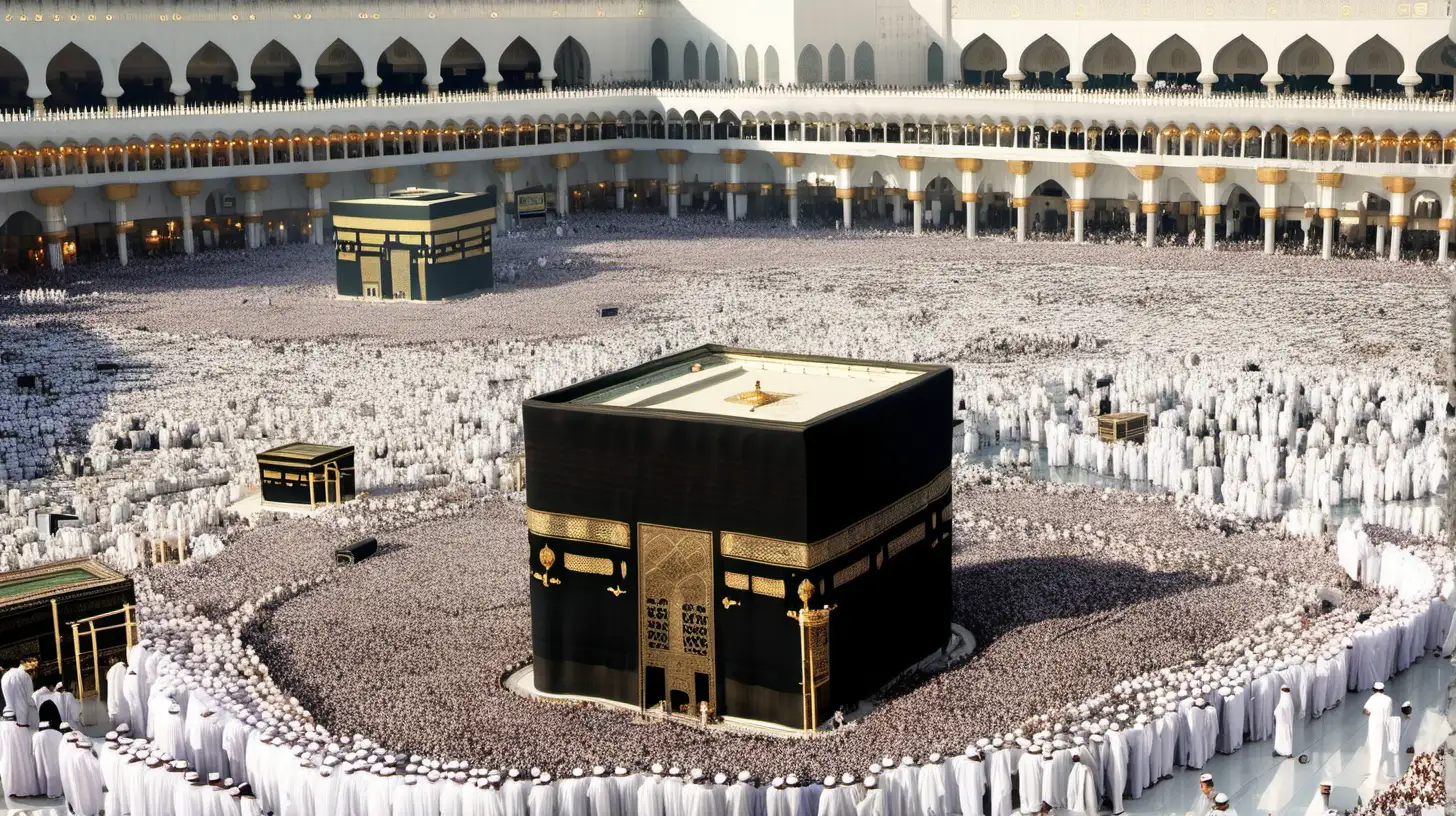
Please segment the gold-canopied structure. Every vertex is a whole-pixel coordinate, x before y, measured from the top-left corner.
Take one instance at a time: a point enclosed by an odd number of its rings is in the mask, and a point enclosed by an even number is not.
[[[304,443],[293,443],[261,452],[256,456],[259,469],[261,496],[264,505],[288,509],[308,508],[314,509],[321,505],[338,504],[353,498],[355,494],[354,448],[350,446],[332,446]]]
[[[132,580],[99,562],[88,558],[74,558],[0,574],[0,662],[11,667],[28,658],[35,660],[34,676],[38,682],[47,684],[63,680],[77,679],[76,693],[84,694],[86,678],[92,678],[94,690],[112,659],[124,658],[125,648],[134,642],[136,617],[130,612],[135,601]],[[96,627],[96,621],[113,613],[124,617],[123,627]]]
[[[768,353],[709,345],[530,399],[524,405],[534,685],[548,694],[606,699],[687,718],[737,718],[799,730],[816,728],[840,707],[850,708],[949,642],[950,628],[952,371],[945,367]]]
[[[340,296],[377,300],[434,301],[493,286],[491,228],[497,218],[494,193],[457,193],[446,190],[409,188],[381,197],[333,202],[330,207],[336,250],[337,291]]]

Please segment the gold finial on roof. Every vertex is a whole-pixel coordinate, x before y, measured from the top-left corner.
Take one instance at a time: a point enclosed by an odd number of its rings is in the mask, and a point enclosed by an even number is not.
[[[761,389],[761,381],[755,380],[753,391],[746,391],[725,399],[726,402],[751,406],[750,410],[788,398],[793,395],[766,392]]]

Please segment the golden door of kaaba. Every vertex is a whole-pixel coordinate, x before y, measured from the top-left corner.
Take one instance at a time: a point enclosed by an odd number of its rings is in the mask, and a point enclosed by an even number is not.
[[[403,293],[403,297],[407,299],[411,297],[411,250],[405,249],[391,248],[390,253],[390,272],[393,291],[397,293]]]
[[[639,523],[637,536],[640,609],[639,652],[639,700],[644,711],[665,702],[669,713],[697,716],[701,702],[707,702],[710,711],[717,713],[716,679],[714,670],[713,561],[713,537],[711,532]]]

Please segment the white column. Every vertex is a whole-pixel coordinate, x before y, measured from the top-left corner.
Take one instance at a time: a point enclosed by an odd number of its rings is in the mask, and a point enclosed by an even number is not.
[[[1090,199],[1088,191],[1088,178],[1080,176],[1074,176],[1068,206],[1071,211],[1073,226],[1073,239],[1075,244],[1083,244],[1085,240],[1085,208],[1090,205]]]
[[[1128,207],[1129,227],[1130,234],[1135,236],[1137,231],[1137,219],[1139,212],[1139,206],[1140,202],[1135,202]]]
[[[620,162],[615,165],[615,197],[616,207],[619,211],[625,209],[627,181],[627,173],[625,163]]]
[[[182,232],[184,253],[189,256],[195,253],[195,246],[192,225],[191,195],[180,196]]]
[[[738,220],[739,213],[737,211],[738,195],[737,191],[741,181],[741,164],[731,163],[728,166],[728,183],[726,187],[725,206],[728,221],[732,223]]]
[[[1027,197],[1027,175],[1015,174],[1013,178],[1013,203],[1016,215],[1016,242],[1024,242],[1027,237],[1028,228]]]
[[[384,198],[388,196],[388,185],[384,183],[377,183],[373,185],[374,197],[379,198]]]
[[[127,220],[125,201],[119,200],[114,202],[114,221],[116,228],[116,234],[118,258],[121,266],[126,267],[129,261],[126,235],[123,231],[123,226]]]
[[[1264,253],[1268,255],[1274,254],[1276,224],[1280,213],[1276,212],[1275,218],[1264,218]],[[1262,209],[1278,211],[1279,205],[1278,195],[1279,185],[1275,183],[1263,183],[1264,192]]]
[[[892,196],[892,206],[893,222],[895,226],[903,225],[904,217],[904,196],[902,192],[898,192]]]
[[[790,226],[797,228],[798,224],[798,207],[797,184],[795,167],[785,167],[785,196]]]
[[[667,190],[669,218],[674,220],[678,217],[681,177],[680,164],[668,164],[668,179]]]
[[[45,207],[45,229],[47,233],[47,258],[50,268],[54,271],[61,271],[64,264],[62,240],[50,240],[50,236],[60,235],[67,231],[62,205],[50,205]]]
[[[567,179],[567,168],[558,168],[556,172],[556,209],[558,218],[564,218],[569,215],[570,207],[569,191]]]
[[[962,199],[964,206],[965,230],[967,239],[975,239],[977,231],[976,217],[977,207],[977,197],[976,192],[977,186],[976,175],[974,171],[963,171],[961,175],[961,183]]]
[[[1140,208],[1143,212],[1145,220],[1145,248],[1152,248],[1156,246],[1157,240],[1159,215],[1157,211],[1158,197],[1155,179],[1145,179],[1142,185],[1142,204]],[[1149,213],[1149,204],[1153,205]]]
[[[1332,254],[1334,233],[1334,218],[1330,216],[1322,218],[1322,234],[1321,257],[1327,260],[1332,258]]]
[[[1375,227],[1375,246],[1374,251],[1377,256],[1385,254],[1386,240],[1386,226],[1378,224]]]
[[[1217,182],[1205,182],[1203,201],[1200,206],[1203,213],[1204,227],[1204,250],[1211,252],[1216,250],[1216,228],[1218,211],[1213,209],[1220,206],[1219,186]]]
[[[1441,225],[1438,231],[1438,264],[1446,264],[1449,259],[1449,248],[1451,231],[1450,224],[1452,219],[1448,218],[1442,218],[1438,223]]]
[[[851,179],[851,169],[847,167],[842,167],[837,170],[836,193],[840,198],[841,202],[843,229],[848,230],[852,228],[852,202],[853,189]],[[851,197],[843,197],[846,190]]]
[[[1404,224],[1408,216],[1408,193],[1391,193],[1391,213],[1390,248],[1389,261],[1400,261],[1401,241]]]
[[[258,248],[261,244],[261,233],[263,225],[255,216],[260,212],[258,204],[258,194],[254,192],[247,192],[244,194],[245,210],[244,216],[245,244],[250,249]]]
[[[909,170],[908,190],[914,197],[912,201],[912,216],[913,220],[912,231],[913,235],[920,235],[922,230],[924,201],[923,203],[924,192],[921,180],[921,170]]]
[[[324,218],[321,214],[311,219],[310,239],[313,244],[321,246],[324,242]],[[309,190],[309,207],[316,212],[323,210],[322,188],[315,187]]]

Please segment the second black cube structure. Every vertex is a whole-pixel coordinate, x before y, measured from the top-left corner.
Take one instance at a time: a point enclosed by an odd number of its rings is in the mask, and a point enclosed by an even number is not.
[[[524,403],[535,685],[543,692],[607,699],[697,717],[704,713],[808,729],[873,693],[904,670],[946,646],[950,636],[952,371],[949,367],[801,356],[704,346],[530,399]]]
[[[434,301],[493,286],[491,227],[496,219],[494,193],[457,193],[446,190],[410,188],[392,192],[386,197],[332,202],[330,206],[336,249],[337,292],[340,296],[376,300]]]

